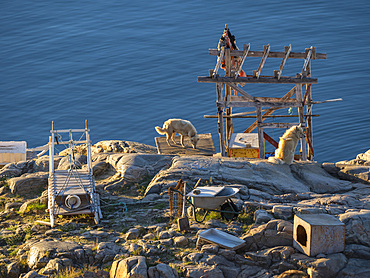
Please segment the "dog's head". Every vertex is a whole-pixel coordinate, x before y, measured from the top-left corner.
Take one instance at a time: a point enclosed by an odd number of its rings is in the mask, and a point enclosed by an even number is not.
[[[295,127],[295,131],[296,135],[300,138],[304,138],[305,136],[305,127],[301,125],[303,124],[299,124],[299,125]]]
[[[196,146],[199,140],[199,136],[197,134],[193,136],[190,138],[190,140],[192,145],[195,150],[196,148]]]

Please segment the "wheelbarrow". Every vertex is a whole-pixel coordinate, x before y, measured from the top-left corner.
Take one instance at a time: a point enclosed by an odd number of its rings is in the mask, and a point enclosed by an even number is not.
[[[227,187],[216,187],[210,186],[208,187],[198,187],[186,195],[186,200],[193,208],[194,217],[195,221],[199,223],[203,222],[210,211],[220,212],[223,219],[227,220],[231,220],[237,217],[239,213],[237,207],[230,198],[239,192],[239,188]],[[197,208],[205,209],[205,213],[202,220],[198,220],[197,215]]]

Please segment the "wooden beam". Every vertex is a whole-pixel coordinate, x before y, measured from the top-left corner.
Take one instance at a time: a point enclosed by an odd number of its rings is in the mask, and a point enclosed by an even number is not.
[[[286,100],[290,98],[294,95],[296,89],[293,87],[290,91],[285,94],[281,99],[282,101]],[[255,121],[252,125],[245,130],[244,133],[249,133],[253,131],[257,126],[257,121]],[[276,110],[280,108],[270,108],[269,110],[268,108],[264,114],[264,116],[270,115]]]
[[[66,133],[73,132],[71,133],[76,132],[84,132],[88,131],[88,132],[91,130],[87,129],[75,129],[59,130],[55,130],[53,129],[49,131],[52,133]]]
[[[302,104],[293,99],[290,99],[282,100],[279,98],[266,97],[262,97],[254,98],[258,101],[252,101],[248,98],[246,98],[242,96],[227,96],[226,101],[220,102],[219,101],[217,105],[221,107],[276,107],[301,107]]]
[[[290,59],[306,59],[306,53],[304,52],[291,52],[288,57]],[[284,58],[285,56],[285,52],[276,52],[270,51],[268,57],[269,58]],[[251,49],[248,53],[247,57],[263,57],[264,51],[251,51]],[[315,53],[317,54],[311,58],[315,59],[327,59],[327,54],[325,53]],[[232,50],[230,54],[232,55],[230,56],[239,56],[239,57],[243,55],[243,51],[241,50]],[[218,56],[220,51],[217,49],[209,49],[209,55],[216,56]]]
[[[285,46],[285,56],[282,61],[280,65],[279,70],[275,71],[274,70],[274,74],[275,78],[280,79],[282,71],[284,67],[289,55],[291,51],[291,45],[287,46]]]
[[[298,123],[262,123],[258,125],[262,126],[260,127],[267,128],[284,128],[286,129],[296,125],[298,125]]]
[[[246,45],[244,45],[243,48],[243,53],[242,58],[235,75],[235,78],[237,78],[241,70],[245,60],[247,56],[250,49],[250,44]]]
[[[241,94],[245,97],[251,100],[252,101],[254,101],[254,97],[250,95],[239,87],[238,86],[237,84],[233,83],[228,83],[228,87],[229,86],[234,90],[240,93]]]
[[[279,102],[281,103],[273,102],[258,102],[240,101],[220,101],[222,102],[217,102],[217,106],[220,107],[267,107],[280,108],[299,107],[302,105],[298,103],[286,102]]]
[[[312,142],[313,136],[313,126],[312,117],[305,117],[306,121],[306,139],[309,147],[307,153],[307,159],[311,161],[315,160],[314,159],[314,151]],[[307,98],[305,98],[307,103],[306,110],[306,114],[311,115],[312,115],[312,109],[313,105],[308,103],[312,102],[312,93],[311,84],[306,84],[306,88]],[[311,77],[311,60],[308,64],[307,69],[307,77]],[[312,59],[315,59],[316,52],[316,48],[313,48],[312,57]]]
[[[220,139],[220,150],[221,156],[226,156],[225,147],[225,139],[224,126],[223,113],[223,109],[219,107],[217,107],[218,121],[218,131]],[[224,85],[220,83],[217,83],[216,86],[216,91],[217,101],[222,101],[222,89]]]
[[[269,45],[264,45],[264,53],[263,55],[260,63],[258,69],[253,71],[253,76],[257,78],[258,80],[261,73],[263,67],[265,63],[267,58],[270,51],[270,45],[268,44]]]
[[[259,150],[259,157],[263,159],[265,158],[264,145],[263,127],[261,126],[262,122],[262,118],[261,107],[257,107],[256,110],[257,119],[258,123],[258,132]]]
[[[232,77],[226,77],[217,76],[214,78],[207,76],[197,76],[197,82],[204,83],[220,83],[218,82],[227,83],[253,83],[258,84],[256,83],[279,84],[317,84],[319,79],[304,77],[303,78],[297,77],[282,77],[279,79],[277,79],[273,76],[259,76],[258,79],[252,76],[234,78]]]
[[[230,49],[226,49],[225,52],[225,77],[229,78],[230,79],[234,79],[231,75],[231,62]],[[231,135],[233,132],[233,122],[232,118],[227,118],[226,121],[226,142],[227,146],[228,146]],[[224,100],[226,101],[229,96],[231,96],[231,89],[226,83],[225,90],[225,96]],[[227,106],[226,111],[226,115],[231,115],[232,113],[232,108],[229,106]]]
[[[313,47],[312,46],[308,49],[306,49],[306,56],[305,60],[301,73],[301,78],[306,77],[307,77],[308,73],[307,71],[307,67],[311,59],[312,51],[313,51]]]
[[[269,118],[291,118],[298,117],[298,115],[276,115],[264,116],[263,114],[262,118],[264,119]],[[223,117],[226,118],[228,117],[233,118],[252,118],[250,119],[256,118],[256,116],[238,115],[233,114],[229,116],[224,115]],[[321,115],[317,114],[307,114],[306,113],[305,118],[312,117],[318,117]],[[218,118],[218,115],[206,115],[202,116],[205,118]]]
[[[307,149],[306,140],[305,138],[301,138],[300,140],[301,144],[301,154],[302,152],[301,159],[302,161],[306,161],[307,159]],[[297,84],[296,87],[296,96],[297,102],[303,103],[302,96],[302,86],[301,84]],[[299,107],[298,108],[299,121],[302,125],[303,124],[306,126],[304,115],[303,107],[301,106]]]
[[[310,101],[306,103],[308,104],[319,104],[331,102],[343,101],[343,100],[342,98],[338,98],[336,99],[331,99],[323,101]]]
[[[225,52],[225,48],[223,47],[222,46],[221,52],[217,60],[217,62],[214,70],[213,71],[212,77],[216,76],[222,60],[224,57]]]
[[[267,133],[263,132],[264,138],[266,141],[267,141],[276,148],[278,148],[278,144],[274,139],[270,137]]]

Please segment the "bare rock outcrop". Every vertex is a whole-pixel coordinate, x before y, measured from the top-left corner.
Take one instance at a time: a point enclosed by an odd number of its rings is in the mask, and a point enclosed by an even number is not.
[[[269,163],[263,160],[253,160],[247,161],[242,159],[209,157],[200,156],[184,157],[174,157],[171,167],[158,173],[149,185],[146,192],[157,192],[166,190],[170,185],[166,182],[181,179],[194,183],[200,178],[207,180],[211,177],[214,184],[240,184],[245,185],[249,188],[259,190],[271,194],[300,193],[306,192],[327,193],[334,193],[352,189],[351,182],[340,180],[330,175],[318,163],[296,163],[292,165],[281,165]]]

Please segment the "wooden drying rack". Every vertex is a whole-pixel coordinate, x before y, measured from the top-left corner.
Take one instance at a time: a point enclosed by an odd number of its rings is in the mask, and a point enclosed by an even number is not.
[[[264,145],[264,139],[269,142],[276,148],[278,144],[263,130],[267,128],[287,128],[300,123],[306,127],[306,138],[301,139],[301,160],[314,160],[312,122],[312,118],[319,115],[312,115],[312,108],[313,104],[343,100],[338,99],[323,101],[312,101],[312,84],[317,84],[319,80],[311,77],[311,64],[312,60],[321,59],[326,59],[328,55],[321,53],[317,53],[315,47],[306,48],[304,52],[292,52],[291,45],[285,46],[283,52],[276,52],[270,51],[270,45],[263,46],[263,51],[252,51],[249,44],[243,44],[243,50],[231,50],[222,46],[221,50],[215,49],[209,49],[209,55],[218,56],[217,62],[214,69],[209,70],[209,76],[198,76],[197,81],[204,83],[216,83],[217,104],[217,115],[205,115],[204,118],[218,118],[218,126],[220,141],[220,151],[222,156],[226,155],[229,141],[233,130],[233,118],[253,118],[257,119],[243,132],[250,133],[257,127],[260,154],[260,158],[265,158]],[[250,83],[277,84],[292,84],[294,87],[280,98],[266,97],[253,97],[238,85],[243,84],[252,84]],[[294,76],[281,76],[286,62],[290,59],[304,59],[302,70]],[[252,74],[245,77],[238,76],[247,57],[257,57],[261,58],[259,65],[257,70],[253,70]],[[273,75],[269,76],[261,75],[261,72],[268,58],[278,58],[282,59],[280,66],[278,70],[274,70]],[[289,122],[287,123],[262,123],[268,117],[283,118],[298,118],[298,123]],[[298,115],[272,115],[274,111],[283,108],[289,108],[292,107],[298,107]],[[254,107],[256,111],[232,114],[232,107]],[[223,60],[225,61],[225,76],[221,77],[217,73]],[[235,66],[232,65],[232,57],[240,57],[239,63]],[[302,91],[305,84],[305,92]],[[232,96],[231,90],[235,92]],[[295,93],[296,97],[292,98]],[[225,119],[226,127],[224,124]]]

